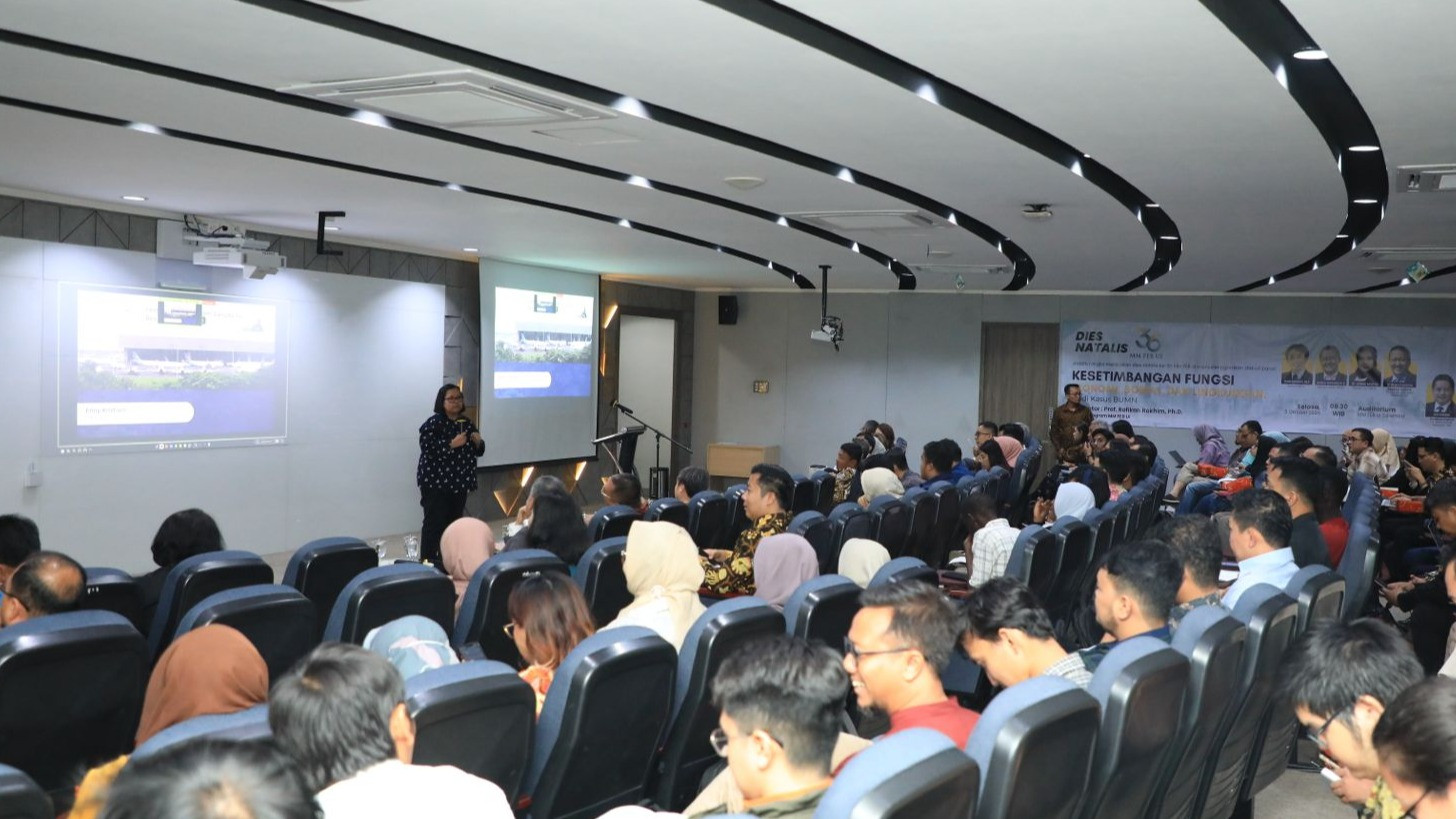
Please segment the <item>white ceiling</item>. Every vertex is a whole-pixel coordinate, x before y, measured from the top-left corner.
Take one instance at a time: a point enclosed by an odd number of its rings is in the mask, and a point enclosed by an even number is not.
[[[1093,156],[1161,204],[1183,235],[1183,259],[1147,292],[1219,292],[1283,270],[1322,250],[1344,222],[1346,192],[1329,149],[1302,110],[1246,47],[1195,0],[900,1],[892,4],[791,0],[789,6],[996,104]],[[1028,291],[1107,291],[1141,274],[1152,259],[1152,241],[1136,217],[1104,191],[1043,156],[854,66],[696,0],[643,0],[613,4],[558,0],[361,0],[317,5],[363,16],[710,121],[887,180],[980,220],[1021,245],[1038,267]],[[476,246],[483,255],[697,288],[790,288],[783,275],[729,255],[545,208],[0,105],[0,186],[116,205],[123,194],[142,194],[157,211],[233,217],[264,227],[311,231],[319,209],[348,211],[335,238],[457,255]],[[546,164],[47,51],[3,43],[0,47],[0,95],[609,214],[762,256],[817,281],[817,264],[834,264],[834,288],[894,290],[896,278],[876,262],[819,238],[713,204]],[[274,90],[301,83],[461,68],[434,56],[232,0],[19,0],[10,0],[1,28]],[[1456,66],[1441,57],[1456,11],[1450,0],[1284,0],[1291,12],[1332,59],[1374,122],[1388,166],[1456,162]],[[916,208],[902,200],[754,150],[647,119],[622,114],[598,123],[634,141],[582,146],[534,133],[538,126],[502,126],[474,132],[497,142],[685,187],[777,213]],[[930,230],[841,233],[908,263],[1005,265],[995,248],[968,231],[946,224]],[[1392,194],[1386,218],[1366,246],[1456,246],[1456,194]],[[1353,255],[1259,292],[1342,292],[1387,280],[1367,270],[1376,263]],[[1055,218],[1033,223],[1019,214],[1029,202],[1050,202]],[[968,289],[1000,290],[1008,277],[968,273]],[[739,192],[722,180],[743,175],[764,177],[763,187]],[[919,289],[951,289],[949,275],[921,273]],[[1456,275],[1419,284],[1420,291],[1456,292]]]

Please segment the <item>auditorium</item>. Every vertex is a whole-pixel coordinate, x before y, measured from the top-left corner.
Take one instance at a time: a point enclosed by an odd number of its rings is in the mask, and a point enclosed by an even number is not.
[[[1113,0],[832,2],[828,0],[423,0],[13,0],[0,5],[0,527],[0,818],[341,819],[434,815],[527,819],[757,816],[786,819],[1456,819],[1456,67],[1440,56],[1456,15],[1450,0]]]

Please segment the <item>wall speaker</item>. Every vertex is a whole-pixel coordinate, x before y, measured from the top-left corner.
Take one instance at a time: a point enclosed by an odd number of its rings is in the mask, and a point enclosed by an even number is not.
[[[738,318],[738,297],[733,295],[723,295],[718,297],[718,316],[720,325],[736,325]]]

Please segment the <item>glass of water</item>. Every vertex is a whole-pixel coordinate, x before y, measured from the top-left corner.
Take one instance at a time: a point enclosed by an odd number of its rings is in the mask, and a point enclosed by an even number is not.
[[[369,541],[370,546],[376,551],[381,565],[384,561],[387,553],[387,541],[383,538],[377,538]]]
[[[409,560],[418,561],[420,558],[420,538],[415,535],[409,535],[404,539],[405,558]]]

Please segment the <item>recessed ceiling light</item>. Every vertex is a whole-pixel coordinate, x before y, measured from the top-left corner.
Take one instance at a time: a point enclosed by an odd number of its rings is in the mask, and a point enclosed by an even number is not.
[[[1369,198],[1354,199],[1353,202],[1355,204],[1368,205],[1377,204],[1377,200]]]
[[[1325,51],[1315,48],[1308,48],[1295,52],[1293,56],[1297,59],[1309,61],[1328,59],[1328,55]]]
[[[472,253],[478,253],[480,249],[473,247],[462,247],[463,252]]]
[[[1181,238],[1178,236],[1167,235],[1158,237],[1161,240],[1172,241],[1176,241]]]
[[[124,195],[120,197],[122,200],[134,202],[142,202],[147,201],[147,197],[136,195]]]
[[[749,190],[760,186],[765,183],[765,179],[759,177],[749,176],[732,176],[724,178],[724,183],[739,190]]]
[[[1349,150],[1353,152],[1372,152],[1379,151],[1380,147],[1377,145],[1356,145],[1350,146]]]
[[[1349,234],[1341,233],[1337,234],[1335,238],[1340,239],[1349,239]]]
[[[1160,208],[1160,204],[1156,203],[1147,203],[1144,207],[1151,208]]]
[[[341,229],[337,226],[331,225],[325,225],[324,230],[329,231],[337,231]]]

